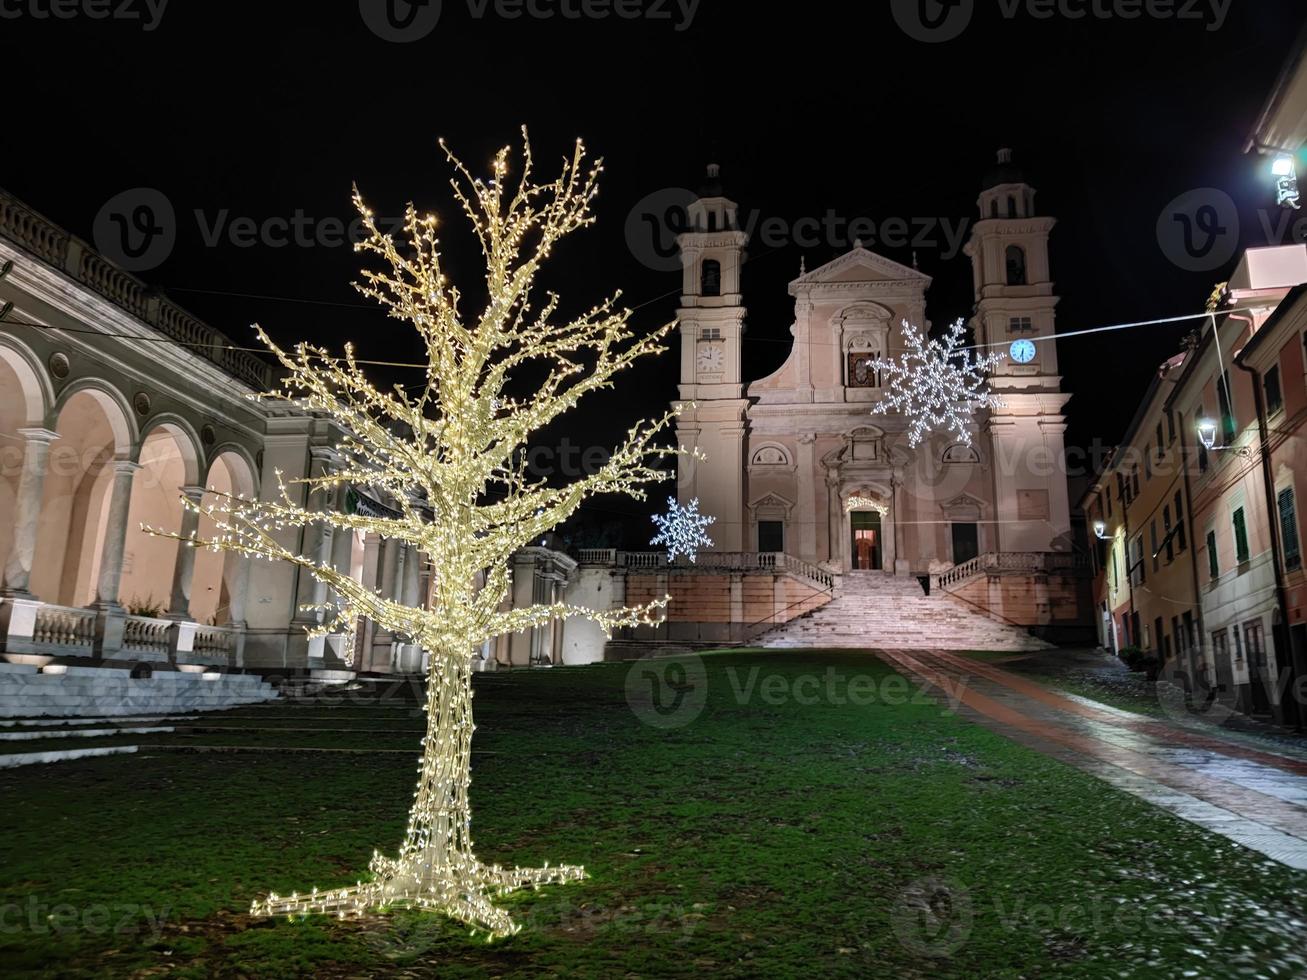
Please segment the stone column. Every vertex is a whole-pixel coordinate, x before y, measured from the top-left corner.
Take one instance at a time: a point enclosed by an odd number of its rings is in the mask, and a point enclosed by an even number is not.
[[[798,535],[795,543],[786,542],[786,551],[808,561],[819,561],[816,546],[816,528],[817,516],[816,509],[815,434],[806,433],[799,435],[797,466],[798,496],[797,509],[799,517]]]
[[[58,437],[58,433],[41,428],[24,428],[17,431],[25,438],[23,466],[15,502],[13,542],[3,571],[3,591],[8,594],[27,595],[34,558],[44,483],[51,443]]]
[[[245,642],[246,610],[250,566],[251,558],[229,552],[224,555],[223,575],[227,579],[229,624],[236,632],[232,654],[232,667],[244,667],[243,655]]]
[[[101,608],[118,606],[120,584],[134,473],[141,467],[138,462],[119,459],[112,462],[114,474],[96,595],[96,605]]]
[[[298,573],[296,608],[293,621],[300,625],[318,625],[322,620],[321,610],[309,612],[302,610],[306,606],[320,606],[326,601],[326,586],[306,569],[301,568]],[[304,555],[310,558],[319,566],[325,565],[331,558],[332,544],[332,532],[328,526],[316,522],[304,528],[302,546]],[[309,475],[310,479],[318,479],[329,473],[336,457],[335,451],[328,449],[314,448],[310,450],[311,460]],[[329,494],[310,488],[306,494],[305,507],[314,512],[322,512],[329,509]]]
[[[168,616],[175,619],[184,619],[190,616],[189,606],[195,561],[195,547],[188,543],[198,531],[199,513],[191,507],[198,507],[205,491],[202,486],[184,486],[179,489],[189,505],[183,506],[179,532],[183,540],[179,541],[175,562]]]
[[[842,511],[840,504],[838,487],[839,479],[837,472],[827,470],[826,481],[828,500],[827,508],[828,552],[828,560],[832,567],[842,571],[847,571],[849,567],[845,560],[840,536],[843,530]]]

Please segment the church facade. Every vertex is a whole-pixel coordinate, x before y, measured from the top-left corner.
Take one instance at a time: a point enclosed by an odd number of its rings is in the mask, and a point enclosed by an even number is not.
[[[737,205],[722,194],[715,167],[709,168],[709,183],[689,209],[688,230],[677,238],[684,273],[679,318],[681,344],[678,434],[681,445],[701,452],[680,462],[678,495],[718,518],[713,530],[716,549],[729,552],[784,552],[836,572],[875,571],[904,575],[937,573],[983,556],[1070,552],[1071,527],[1064,457],[1064,406],[1054,341],[1056,303],[1047,246],[1054,219],[1036,214],[1034,192],[1004,150],[982,184],[978,215],[965,250],[974,270],[975,306],[971,321],[976,345],[1006,352],[1015,341],[1030,340],[1036,354],[1021,364],[1009,357],[994,368],[989,383],[1004,405],[976,413],[969,442],[934,434],[909,447],[909,420],[897,413],[873,414],[873,407],[886,393],[886,379],[872,367],[877,358],[895,359],[904,351],[901,321],[926,328],[930,277],[859,246],[788,283],[795,304],[788,359],[769,376],[746,381],[741,368],[747,316],[740,289],[747,237],[739,228]]]

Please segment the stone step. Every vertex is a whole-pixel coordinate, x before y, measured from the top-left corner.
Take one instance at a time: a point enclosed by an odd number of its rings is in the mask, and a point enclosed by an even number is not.
[[[1050,646],[1022,629],[995,620],[958,604],[945,594],[926,596],[915,578],[901,578],[881,573],[853,573],[844,575],[832,601],[807,616],[801,617],[764,634],[760,641],[764,647],[894,647],[910,649],[985,649],[1021,652],[1046,649]]]

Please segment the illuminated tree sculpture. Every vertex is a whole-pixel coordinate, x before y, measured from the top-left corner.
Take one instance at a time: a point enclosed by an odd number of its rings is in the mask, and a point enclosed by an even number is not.
[[[675,413],[631,427],[623,444],[596,473],[559,488],[528,476],[522,451],[529,438],[643,355],[661,352],[669,324],[644,337],[635,335],[615,296],[573,319],[560,318],[555,293],[537,305],[531,296],[537,273],[563,236],[588,224],[602,163],[587,164],[579,140],[556,181],[535,184],[525,130],[521,177],[510,187],[508,148],[495,155],[492,179],[478,179],[441,144],[456,174],[450,184],[480,243],[486,264],[484,309],[468,320],[460,310],[461,294],[442,272],[435,217],[407,208],[403,245],[377,230],[372,213],[354,192],[367,237],[357,247],[384,260],[383,271],[364,271],[359,290],[414,327],[425,348],[425,385],[383,391],[368,381],[350,345],[340,357],[306,343],[289,353],[258,332],[286,370],[282,391],[274,395],[330,417],[348,434],[339,446],[346,463],[338,472],[302,481],[308,488],[282,485],[276,499],[264,502],[223,495],[207,512],[216,523],[214,536],[189,543],[298,565],[333,590],[320,633],[340,631],[362,616],[430,651],[422,759],[406,835],[395,858],[373,854],[370,879],[351,887],[265,898],[253,904],[253,914],[333,913],[343,916],[394,905],[439,910],[495,937],[518,929],[492,898],[522,887],[581,879],[581,867],[508,868],[482,863],[473,853],[468,795],[472,722],[471,659],[484,640],[575,615],[595,620],[605,629],[659,622],[668,598],[631,608],[601,611],[559,603],[504,610],[511,586],[510,556],[565,520],[591,495],[620,492],[643,499],[645,486],[671,477],[656,466],[679,451],[654,444]],[[278,532],[314,525],[399,540],[427,555],[435,577],[428,608],[405,606],[280,542]],[[341,484],[365,484],[386,491],[402,508],[399,517],[343,513],[312,506]]]

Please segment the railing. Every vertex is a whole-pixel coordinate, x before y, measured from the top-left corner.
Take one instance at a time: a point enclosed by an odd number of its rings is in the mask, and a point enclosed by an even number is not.
[[[821,585],[827,590],[833,589],[835,582],[835,575],[817,565],[787,554],[781,554],[784,561],[785,570],[797,576],[806,578],[813,582]]]
[[[947,589],[983,572],[1016,573],[1029,573],[1082,572],[1090,566],[1086,555],[1069,552],[1000,552],[984,554],[954,566],[931,577],[932,589]]]
[[[616,552],[616,563],[619,567],[630,568],[660,568],[668,566],[668,560],[665,552]]]
[[[123,649],[141,652],[152,652],[168,654],[170,648],[169,631],[176,624],[171,620],[132,615],[127,615],[124,620],[123,629]]]
[[[229,627],[201,625],[197,627],[194,635],[192,649],[195,654],[200,655],[225,657],[230,655],[234,643],[235,631]]]
[[[967,579],[983,570],[984,566],[984,560],[990,556],[977,556],[962,563],[955,565],[946,571],[935,576],[932,584],[933,588],[943,589],[949,586]]]
[[[198,320],[135,277],[121,270],[85,243],[75,238],[13,197],[0,191],[0,234],[121,308],[258,391],[268,390],[272,383],[272,366],[251,352],[234,350],[230,339],[214,328]]]
[[[44,645],[89,649],[93,646],[95,631],[95,613],[91,610],[42,604],[36,613],[32,642]]]
[[[612,564],[625,569],[701,569],[717,571],[782,571],[807,580],[827,590],[834,588],[835,575],[815,564],[782,552],[736,552],[708,551],[699,553],[693,563],[681,556],[670,563],[665,552],[628,552],[609,549],[580,549],[577,555],[581,564]]]

